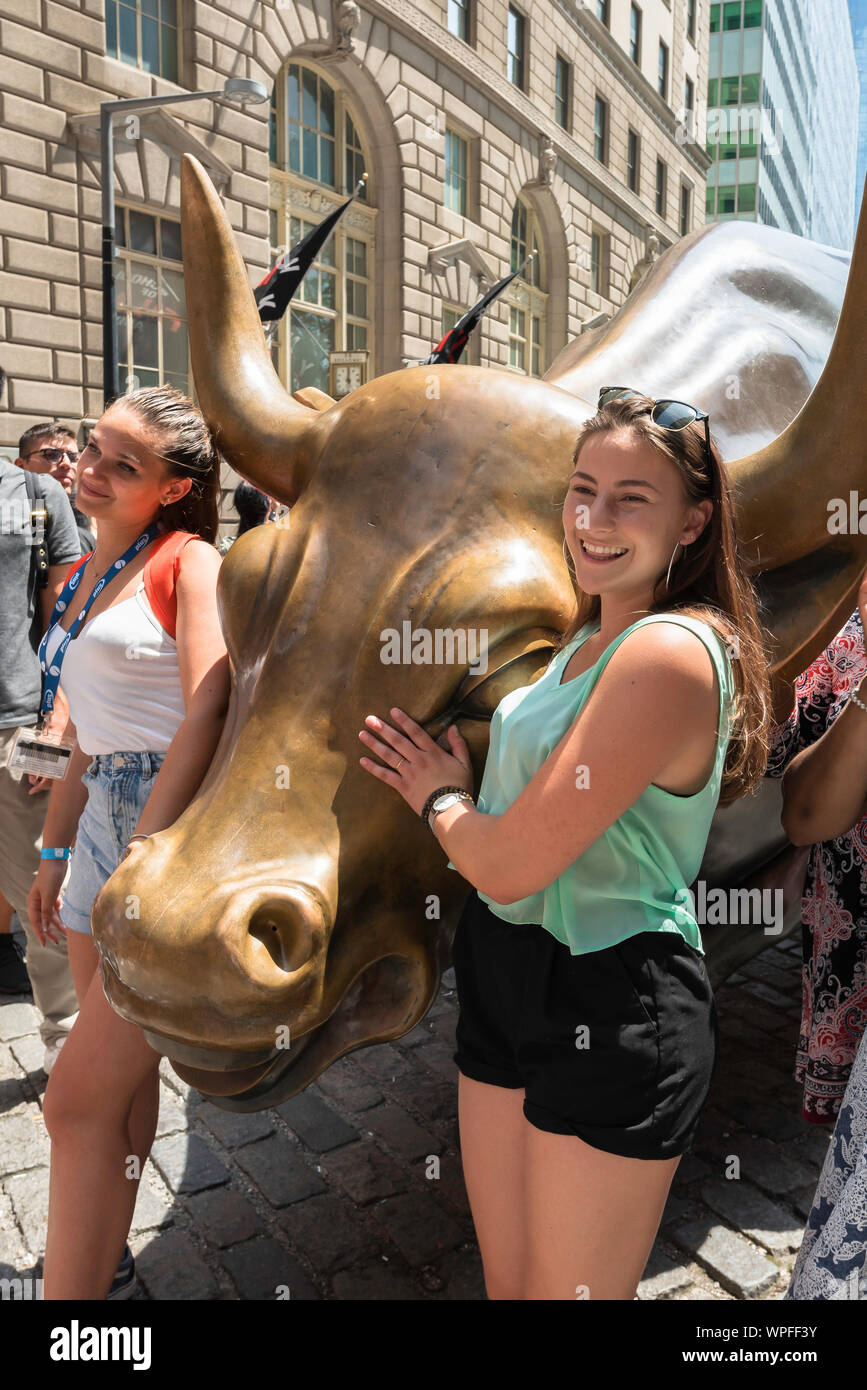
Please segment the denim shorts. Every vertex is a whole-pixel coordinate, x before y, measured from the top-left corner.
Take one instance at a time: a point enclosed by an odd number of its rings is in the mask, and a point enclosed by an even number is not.
[[[60,918],[67,930],[90,934],[91,906],[104,884],[118,866],[127,842],[134,833],[140,815],[147,801],[164,758],[162,753],[132,751],[96,755],[81,779],[88,791],[88,797],[78,825],[75,845],[72,852],[69,878],[61,899]]]
[[[530,1125],[549,1132],[576,1136],[594,1148],[626,1157],[659,1160],[685,1153],[694,1139],[715,1068],[718,1036],[716,1012],[703,957],[677,933],[644,931],[608,948],[575,956],[547,930],[537,924],[515,925],[496,916],[474,890],[465,906],[454,938],[453,957],[459,1006],[455,1060],[462,1074],[482,1083],[524,1091],[523,1112]]]

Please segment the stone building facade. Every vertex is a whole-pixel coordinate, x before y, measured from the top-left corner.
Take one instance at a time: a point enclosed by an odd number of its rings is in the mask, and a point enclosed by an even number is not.
[[[179,233],[179,158],[188,149],[202,160],[219,189],[254,284],[278,253],[346,196],[364,171],[368,179],[272,339],[273,357],[286,383],[334,387],[330,353],[353,353],[371,377],[422,358],[482,290],[537,251],[474,335],[469,361],[541,376],[567,342],[618,308],[654,253],[703,223],[707,152],[690,140],[683,107],[707,91],[707,0],[619,0],[582,4],[575,0],[327,0],[0,0],[0,48],[4,54],[0,113],[2,365],[9,379],[0,406],[0,448],[13,457],[17,435],[37,419],[92,420],[102,408],[99,113],[100,100],[212,90],[233,76],[257,79],[272,93],[272,103],[239,109],[207,99],[116,122],[115,176],[118,211],[118,298],[122,383],[186,382],[186,331]],[[359,379],[342,375],[338,390]]]

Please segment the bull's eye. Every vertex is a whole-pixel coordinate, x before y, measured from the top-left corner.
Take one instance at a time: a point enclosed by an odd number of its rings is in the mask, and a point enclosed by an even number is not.
[[[550,629],[536,629],[517,633],[505,639],[488,652],[488,672],[471,671],[467,674],[445,710],[423,727],[434,739],[457,719],[490,720],[500,701],[513,690],[531,684],[543,674],[557,649],[556,636]]]

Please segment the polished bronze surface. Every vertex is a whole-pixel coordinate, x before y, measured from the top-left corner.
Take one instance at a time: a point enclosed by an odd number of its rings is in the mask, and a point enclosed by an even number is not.
[[[289,396],[272,370],[248,279],[216,193],[196,160],[184,156],[182,213],[189,333],[198,398],[226,457],[243,476],[293,508],[281,524],[254,529],[235,543],[222,565],[218,600],[234,672],[230,717],[207,778],[188,810],[119,869],[94,907],[94,926],[110,1003],[171,1058],[178,1073],[231,1109],[260,1109],[298,1091],[337,1058],[358,1045],[401,1036],[421,1018],[434,997],[467,885],[402,798],[359,767],[364,716],[399,706],[437,735],[454,716],[473,752],[478,787],[487,746],[488,718],[503,695],[541,673],[575,605],[562,548],[561,510],[577,426],[592,412],[599,384],[623,383],[692,401],[708,410],[738,497],[739,516],[765,600],[777,671],[790,678],[814,657],[852,609],[867,538],[828,535],[827,500],[857,486],[863,472],[865,404],[860,382],[867,287],[867,224],[863,215],[842,315],[831,347],[848,267],[843,255],[753,224],[723,224],[685,238],[662,257],[611,323],[566,348],[543,381],[471,366],[416,367],[377,377],[335,404],[311,387]],[[804,852],[789,850],[779,824],[779,786],[767,783],[760,794],[717,814],[706,860],[713,883],[761,883],[786,889],[787,930],[797,921]],[[482,629],[488,632],[488,671],[482,676],[454,663],[384,665],[382,633],[409,629]],[[715,928],[705,942],[716,977],[775,938],[755,928]],[[124,904],[135,893],[140,916],[129,920]]]

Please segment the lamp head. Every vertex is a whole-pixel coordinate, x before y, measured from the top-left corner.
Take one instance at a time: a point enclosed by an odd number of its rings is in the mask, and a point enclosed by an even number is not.
[[[232,77],[225,82],[223,92],[223,99],[233,105],[242,106],[262,103],[269,99],[267,90],[264,85],[254,80]]]

